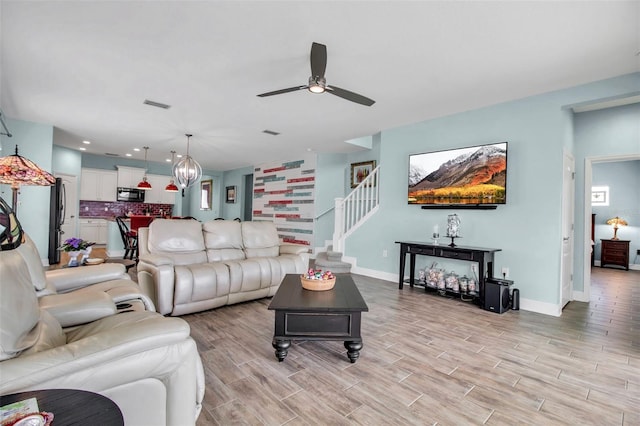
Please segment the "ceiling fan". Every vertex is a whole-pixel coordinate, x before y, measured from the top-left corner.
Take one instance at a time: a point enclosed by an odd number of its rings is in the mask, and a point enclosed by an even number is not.
[[[325,73],[327,58],[327,53],[325,45],[314,42],[313,41],[310,54],[311,74],[309,78],[308,85],[298,86],[288,88],[265,93],[257,95],[259,97],[264,97],[281,94],[306,89],[313,93],[322,93],[326,92],[350,101],[367,106],[373,105],[375,101],[359,94],[334,86],[330,86],[326,84]]]

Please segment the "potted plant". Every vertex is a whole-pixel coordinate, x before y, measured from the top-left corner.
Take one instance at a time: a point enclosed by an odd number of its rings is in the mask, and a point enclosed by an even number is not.
[[[71,267],[78,266],[84,262],[88,258],[91,251],[91,247],[96,243],[94,242],[89,242],[79,238],[73,237],[65,240],[63,244],[59,249],[68,253],[69,259],[68,266]],[[79,263],[78,261],[78,257],[81,253],[83,255]]]

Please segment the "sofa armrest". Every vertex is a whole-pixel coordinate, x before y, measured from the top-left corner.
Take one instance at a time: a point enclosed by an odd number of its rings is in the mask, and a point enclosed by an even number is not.
[[[127,273],[124,265],[115,263],[104,264],[71,268],[63,268],[45,272],[47,283],[55,286],[56,290],[60,293],[67,292],[101,282],[119,279],[130,279]]]
[[[140,258],[137,268],[138,283],[143,293],[151,298],[155,306],[156,311],[161,314],[166,315],[172,312],[174,299],[175,283],[174,263],[169,257],[149,254]]]
[[[299,254],[308,252],[308,248],[305,246],[298,244],[282,243],[279,247],[279,253],[282,254]]]
[[[48,295],[39,298],[39,306],[43,309],[47,310],[52,316],[56,318],[62,327],[69,327],[88,323],[117,313],[117,308],[111,297],[106,292],[93,292],[90,294],[73,294],[75,293]]]

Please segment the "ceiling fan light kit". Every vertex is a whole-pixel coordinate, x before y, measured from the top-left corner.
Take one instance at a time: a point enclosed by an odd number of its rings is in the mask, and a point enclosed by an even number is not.
[[[359,94],[334,86],[330,86],[326,84],[325,73],[327,61],[327,55],[326,46],[319,43],[313,42],[310,55],[311,75],[306,86],[297,86],[264,93],[257,95],[259,97],[265,97],[282,94],[305,89],[312,93],[319,94],[326,92],[344,99],[366,106],[372,106],[376,101]]]

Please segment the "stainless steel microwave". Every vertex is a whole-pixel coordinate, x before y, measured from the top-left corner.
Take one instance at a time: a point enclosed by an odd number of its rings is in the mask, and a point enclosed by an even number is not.
[[[117,187],[117,201],[134,202],[144,202],[145,192],[144,190],[135,188],[131,188]]]

